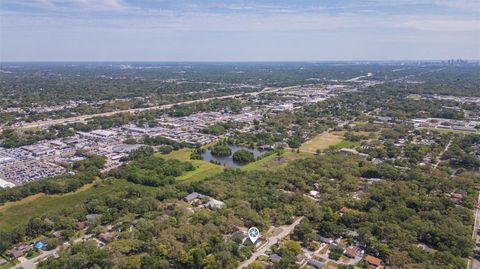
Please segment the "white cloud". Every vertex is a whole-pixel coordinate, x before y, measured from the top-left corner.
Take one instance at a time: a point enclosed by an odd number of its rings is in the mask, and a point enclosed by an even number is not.
[[[412,17],[410,18],[405,18],[396,23],[396,26],[405,28],[409,28],[419,30],[429,31],[446,32],[480,32],[480,20],[478,19],[459,18],[447,17],[425,18],[416,18]]]
[[[77,11],[81,10],[94,11],[118,11],[127,10],[131,7],[121,0],[25,0],[19,1],[5,0],[5,3],[7,3],[15,5],[26,6],[49,11],[66,12]]]

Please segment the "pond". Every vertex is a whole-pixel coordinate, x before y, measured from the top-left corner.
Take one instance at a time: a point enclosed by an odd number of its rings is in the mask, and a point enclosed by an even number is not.
[[[233,153],[241,149],[249,151],[253,153],[255,158],[256,158],[268,151],[264,150],[255,148],[254,149],[245,147],[229,145],[229,147],[232,151],[232,155],[227,157],[220,157],[212,156],[211,151],[207,149],[202,155],[203,159],[204,160],[208,162],[212,160],[216,161],[225,165],[229,167],[238,168],[242,167],[246,163],[236,162],[233,159]]]

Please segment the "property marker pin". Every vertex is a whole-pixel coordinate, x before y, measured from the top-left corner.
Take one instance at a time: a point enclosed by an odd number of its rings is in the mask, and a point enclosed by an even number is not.
[[[258,228],[254,227],[251,227],[248,231],[248,235],[252,243],[255,243],[258,239],[260,235]]]

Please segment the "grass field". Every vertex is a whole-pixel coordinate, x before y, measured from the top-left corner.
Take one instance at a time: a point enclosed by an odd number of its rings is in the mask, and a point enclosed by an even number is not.
[[[250,163],[246,165],[241,168],[242,171],[250,171],[254,170],[269,171],[275,171],[283,168],[291,161],[311,157],[314,155],[306,152],[298,152],[300,153],[293,152],[289,151],[291,150],[286,150],[281,156],[273,155],[268,156],[262,159],[255,162]]]
[[[355,148],[361,145],[361,141],[352,141],[342,140],[342,141],[336,144],[335,147],[338,148]]]
[[[0,269],[8,269],[16,265],[14,264],[16,263],[10,262],[9,262],[5,264],[0,266]]]
[[[193,171],[188,172],[181,176],[176,179],[180,180],[202,180],[206,178],[223,172],[223,167],[219,165],[213,164],[205,161],[199,160],[190,160],[190,156],[193,150],[185,148],[177,151],[174,151],[170,153],[165,155],[159,154],[160,157],[167,159],[174,159],[191,162],[197,168]]]
[[[30,203],[46,195],[43,193],[37,193],[39,194],[31,195],[23,199],[18,201],[8,202],[0,206],[0,217],[2,211],[14,206],[17,206]],[[77,190],[76,191],[65,194],[53,195],[48,195],[51,197],[60,197],[70,195],[74,195],[74,194],[82,192],[92,187],[94,183],[89,183],[91,184],[86,184]]]
[[[7,204],[0,210],[0,230],[10,230],[20,225],[26,224],[30,218],[72,207],[83,202],[93,196],[101,195],[120,191],[133,184],[123,180],[114,180],[112,184],[102,184],[98,187],[94,187],[91,183],[74,192],[60,195],[42,195],[33,200],[29,197],[19,201]],[[141,186],[147,189],[153,189],[150,187]]]
[[[343,140],[343,135],[342,135],[338,133],[324,133],[317,136],[301,145],[300,150],[301,152],[315,153],[317,149],[322,150],[326,149],[331,146],[335,146]]]

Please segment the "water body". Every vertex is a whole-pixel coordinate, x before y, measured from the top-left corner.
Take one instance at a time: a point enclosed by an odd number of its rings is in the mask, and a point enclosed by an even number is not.
[[[227,157],[220,157],[212,156],[211,152],[210,150],[206,150],[202,155],[204,160],[208,162],[212,160],[219,162],[229,167],[235,168],[239,168],[246,164],[245,163],[235,162],[233,159],[233,153],[241,149],[249,151],[253,153],[255,158],[256,158],[267,152],[266,150],[247,148],[248,147],[234,146],[229,146],[232,152],[232,155]]]

